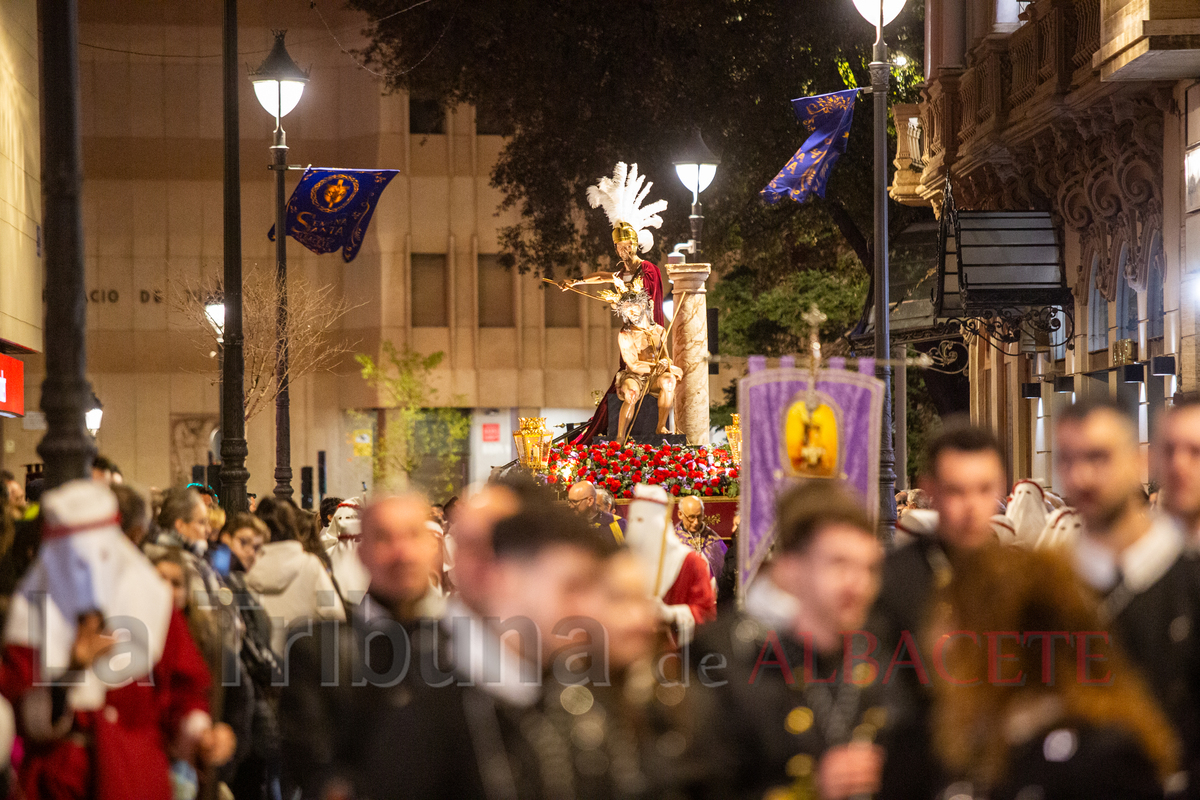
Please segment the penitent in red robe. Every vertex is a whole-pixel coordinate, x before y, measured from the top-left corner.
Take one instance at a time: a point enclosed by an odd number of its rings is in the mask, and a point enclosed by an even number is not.
[[[651,262],[643,260],[640,267],[640,274],[643,280],[643,287],[650,296],[652,304],[653,318],[656,324],[666,327],[663,309],[664,288],[658,268]],[[607,435],[608,427],[608,396],[616,392],[615,373],[614,379],[598,405],[594,414],[582,433],[572,441],[572,444],[586,444],[598,435]],[[625,363],[621,357],[617,372],[625,369]]]
[[[44,743],[34,742],[28,733],[40,701],[49,700],[50,688],[33,685],[39,678],[39,653],[28,646],[5,645],[0,670],[0,692],[13,703],[25,737],[26,754],[17,777],[26,800],[172,800],[167,747],[180,735],[202,720],[201,730],[208,727],[210,674],[180,612],[173,611],[167,630],[163,652],[147,677],[107,691],[103,708],[92,711],[76,711],[71,735]]]
[[[693,551],[686,556],[674,583],[661,599],[665,605],[687,605],[690,609],[697,625],[714,620],[716,616],[716,597],[710,568],[704,557]]]

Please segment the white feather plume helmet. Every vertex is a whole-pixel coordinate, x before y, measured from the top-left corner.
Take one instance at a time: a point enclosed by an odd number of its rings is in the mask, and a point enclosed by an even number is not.
[[[659,200],[644,207],[642,205],[653,184],[646,182],[646,176],[638,174],[637,164],[629,166],[620,161],[614,169],[613,176],[601,178],[598,184],[588,187],[586,196],[591,208],[602,207],[614,229],[614,242],[632,239],[618,234],[627,227],[636,235],[640,252],[647,252],[653,245],[653,235],[649,229],[661,227],[662,223],[660,213],[667,208],[666,200]]]

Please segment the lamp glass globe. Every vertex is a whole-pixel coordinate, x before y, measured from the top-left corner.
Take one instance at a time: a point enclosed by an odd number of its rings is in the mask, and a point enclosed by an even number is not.
[[[890,24],[898,15],[904,7],[906,0],[854,0],[854,5],[861,15],[872,25],[878,24],[881,3],[883,8],[883,26]]]
[[[306,85],[303,81],[290,80],[260,79],[253,82],[256,96],[263,108],[272,116],[281,117],[285,116],[297,106]]]

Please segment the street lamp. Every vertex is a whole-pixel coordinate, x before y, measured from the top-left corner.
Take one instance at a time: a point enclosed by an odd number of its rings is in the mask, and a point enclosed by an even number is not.
[[[219,385],[219,395],[221,399],[219,414],[219,430],[221,438],[224,438],[226,427],[226,411],[224,399],[224,388],[225,384],[224,371],[224,344],[223,339],[225,320],[225,305],[220,296],[214,295],[205,303],[205,315],[206,319],[214,331],[217,343],[218,371],[220,376]]]
[[[276,462],[274,495],[281,499],[289,499],[294,492],[291,486],[292,472],[290,464],[290,418],[288,376],[286,225],[285,173],[288,168],[286,136],[281,124],[282,117],[294,109],[299,101],[309,75],[299,68],[287,52],[284,42],[285,30],[274,30],[275,42],[268,56],[251,76],[257,98],[265,110],[276,119],[270,169],[275,170],[276,200],[276,216],[275,233],[277,264],[276,280],[278,297],[277,327],[276,378],[278,392],[276,399]]]
[[[883,37],[883,28],[897,16],[905,5],[905,0],[854,0],[857,10],[869,22],[875,25],[877,35],[870,64],[871,90],[874,103],[874,320],[874,345],[878,377],[884,382],[884,394],[880,459],[880,528],[890,540],[897,512],[894,497],[895,473],[895,456],[892,438],[893,419],[890,356],[890,325],[888,305],[889,292],[887,182],[887,138],[888,90],[891,67]]]
[[[93,391],[89,406],[85,413],[85,426],[94,438],[96,437],[101,426],[103,411],[102,404]]]
[[[223,301],[218,298],[213,298],[208,301],[205,306],[205,314],[206,318],[216,335],[218,344],[222,343],[225,313],[225,306]]]
[[[711,183],[721,160],[707,146],[703,140],[698,127],[684,149],[673,162],[678,176],[683,184],[692,194],[693,199],[691,214],[689,218],[693,239],[684,246],[677,246],[675,251],[685,250],[691,253],[695,262],[700,260],[700,244],[703,220],[702,207],[699,201],[699,196]]]

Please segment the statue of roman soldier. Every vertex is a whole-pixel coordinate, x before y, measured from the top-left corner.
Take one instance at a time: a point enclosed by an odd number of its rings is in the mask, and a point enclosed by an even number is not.
[[[644,175],[639,175],[636,163],[628,166],[623,162],[616,164],[612,178],[606,177],[587,189],[587,200],[592,208],[603,208],[612,226],[612,237],[619,260],[616,270],[596,272],[576,280],[565,280],[558,284],[564,291],[580,285],[613,285],[613,291],[619,292],[639,281],[649,301],[650,320],[660,327],[666,324],[663,312],[663,283],[657,266],[640,258],[637,253],[650,251],[654,241],[650,228],[659,228],[663,222],[660,213],[667,208],[666,200],[660,200],[641,207],[653,184],[647,183]],[[574,441],[582,445],[607,430],[608,420],[607,399],[602,399],[584,433]],[[615,380],[606,393],[622,394],[620,381]],[[627,369],[623,350],[619,374]]]

